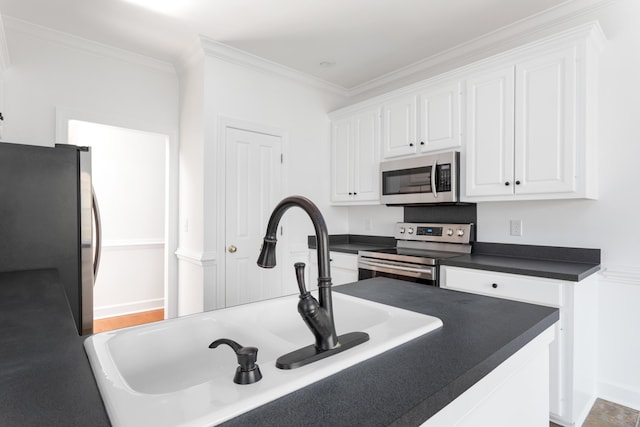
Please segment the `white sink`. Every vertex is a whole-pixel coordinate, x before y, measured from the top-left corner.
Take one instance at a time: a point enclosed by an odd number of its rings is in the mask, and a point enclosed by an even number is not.
[[[299,368],[290,370],[276,369],[275,362],[278,357],[315,341],[297,311],[298,296],[290,296],[94,335],[85,340],[84,345],[111,422],[115,426],[210,426],[220,423],[436,329],[442,326],[441,319],[333,292],[333,301],[337,334],[360,331],[368,333],[371,340],[343,352]],[[229,338],[245,346],[254,346],[259,349],[257,362],[263,375],[262,381],[249,385],[237,385],[232,381],[238,363],[234,352],[226,346],[210,350],[207,345],[219,338]]]

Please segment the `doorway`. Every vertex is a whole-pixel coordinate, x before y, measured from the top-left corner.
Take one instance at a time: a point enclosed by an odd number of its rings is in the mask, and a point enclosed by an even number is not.
[[[102,227],[102,252],[99,270],[94,287],[94,318],[99,319],[155,310],[164,309],[166,304],[165,279],[166,192],[168,136],[160,134],[78,120],[68,120],[68,143],[91,147],[92,157],[92,181],[99,202]]]
[[[281,296],[282,292],[281,269],[262,269],[257,266],[256,261],[271,211],[280,200],[282,193],[282,136],[231,127],[227,127],[225,138],[225,272],[225,307]],[[277,258],[282,259],[283,245],[277,247]]]

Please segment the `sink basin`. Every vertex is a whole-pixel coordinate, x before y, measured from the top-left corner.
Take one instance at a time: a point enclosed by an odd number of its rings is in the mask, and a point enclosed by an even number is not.
[[[333,300],[336,329],[339,335],[360,330],[369,334],[369,341],[330,357],[293,370],[283,370],[275,368],[275,361],[281,355],[313,343],[313,336],[297,313],[297,295],[273,299],[95,335],[86,339],[84,345],[111,422],[115,426],[208,426],[220,423],[347,368],[442,326],[441,319],[333,292]],[[229,338],[245,346],[254,346],[259,349],[257,362],[263,375],[262,381],[249,385],[237,385],[232,381],[237,365],[235,354],[226,346],[210,350],[207,345],[219,338]]]

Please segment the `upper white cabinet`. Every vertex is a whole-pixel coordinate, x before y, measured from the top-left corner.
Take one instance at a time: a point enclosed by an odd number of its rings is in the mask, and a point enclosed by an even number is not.
[[[392,99],[382,105],[383,129],[383,156],[386,158],[411,154],[416,153],[417,135],[417,127],[416,123],[417,113],[417,94],[411,94]]]
[[[466,191],[466,196],[509,195],[513,194],[514,153],[514,67],[509,66],[471,77],[466,81],[467,91],[466,159],[467,184]]]
[[[380,111],[378,107],[373,107],[332,120],[331,159],[331,202],[335,204],[374,204],[379,203],[380,193],[379,161],[380,145]]]
[[[581,40],[549,47],[530,56],[520,54],[510,63],[506,61],[470,75],[466,82],[466,124],[465,129],[466,157],[464,201],[572,198],[597,198],[595,171],[595,133],[591,128],[595,120],[595,54],[587,41]]]
[[[455,148],[462,153],[461,200],[467,202],[580,198],[597,198],[597,56],[603,45],[604,37],[598,23],[589,23],[482,60],[398,90],[365,101],[332,114],[334,152],[345,157],[350,149],[346,141],[358,134],[355,122],[345,118],[350,112],[366,110],[372,114],[379,109],[380,155],[385,159]],[[333,203],[361,203],[378,199],[377,195],[355,197],[364,194],[352,172],[345,166],[338,168],[332,198]],[[341,162],[360,163],[361,172],[363,159],[353,161],[353,153],[349,159],[333,160],[334,166]]]
[[[461,123],[460,108],[462,92],[462,88],[459,80],[448,84],[431,86],[421,91],[419,95],[420,127],[420,152],[432,151],[459,147],[461,143]]]
[[[383,103],[382,109],[383,123],[383,158],[390,158],[450,148],[459,147],[461,143],[460,112],[461,84],[457,81],[428,85],[411,93],[391,99]]]

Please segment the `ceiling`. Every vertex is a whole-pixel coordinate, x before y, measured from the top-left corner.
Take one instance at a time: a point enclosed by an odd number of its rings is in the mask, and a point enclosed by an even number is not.
[[[577,3],[584,0],[0,0],[0,15],[8,16],[168,62],[177,63],[182,54],[196,43],[198,34],[347,89],[351,89],[528,17],[557,6]]]

